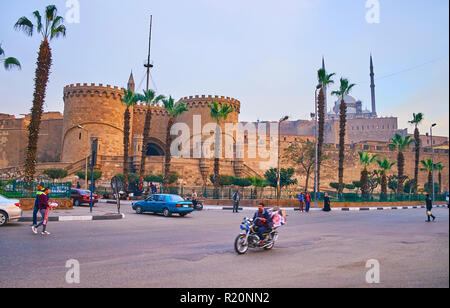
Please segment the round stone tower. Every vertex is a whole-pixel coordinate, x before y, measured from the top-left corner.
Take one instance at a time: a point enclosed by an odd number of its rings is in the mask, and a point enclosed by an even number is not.
[[[90,139],[93,137],[98,138],[98,155],[117,156],[123,156],[123,117],[125,109],[125,104],[120,101],[123,96],[123,90],[115,87],[91,84],[79,84],[73,85],[64,87],[64,112],[62,146],[62,155],[61,160],[64,162],[76,162],[85,158],[90,154]]]

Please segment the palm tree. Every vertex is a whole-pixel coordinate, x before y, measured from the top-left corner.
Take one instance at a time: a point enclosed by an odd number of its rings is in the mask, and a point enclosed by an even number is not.
[[[358,151],[360,162],[364,167],[362,171],[361,170],[361,175],[360,179],[362,196],[365,197],[367,196],[369,192],[368,181],[368,169],[367,171],[368,166],[372,164],[378,156],[378,154],[373,154],[375,155],[370,156],[368,152],[366,152]]]
[[[26,35],[32,36],[35,29],[42,35],[43,39],[40,45],[37,61],[37,68],[35,74],[35,86],[33,98],[33,105],[31,111],[31,119],[28,128],[29,133],[26,159],[25,166],[25,181],[31,182],[35,173],[36,155],[38,138],[46,91],[48,81],[52,62],[52,55],[49,41],[66,35],[66,28],[63,24],[63,18],[57,15],[57,8],[53,5],[46,6],[44,21],[38,11],[32,12],[37,24],[33,24],[27,17],[21,17],[16,23],[14,27],[18,30],[23,30]]]
[[[214,169],[214,198],[218,198],[219,189],[220,183],[220,149],[221,145],[220,140],[220,124],[222,120],[225,121],[228,117],[234,110],[231,106],[225,103],[220,106],[215,100],[211,105],[209,105],[211,117],[216,120],[217,124],[216,126],[215,139]]]
[[[387,194],[387,188],[388,184],[387,177],[387,173],[390,169],[391,171],[392,166],[396,164],[396,162],[391,162],[387,159],[385,158],[382,160],[377,160],[377,162],[380,168],[381,172],[381,191],[382,197],[386,196]]]
[[[402,194],[403,192],[403,184],[406,178],[404,175],[404,170],[405,160],[404,156],[403,151],[409,147],[414,140],[410,136],[406,136],[404,139],[401,134],[397,134],[389,141],[392,142],[388,145],[389,149],[398,151],[397,160],[398,166],[397,164],[398,170],[398,179],[397,194]]]
[[[349,80],[342,78],[340,80],[340,90],[331,92],[332,94],[341,97],[340,110],[340,120],[339,143],[339,169],[338,167],[339,186],[338,193],[341,194],[344,188],[343,178],[344,172],[344,157],[345,159],[344,152],[345,148],[346,122],[346,117],[347,107],[344,99],[346,95],[348,95],[355,84],[349,84]]]
[[[421,160],[421,165],[424,167],[420,168],[420,171],[428,172],[428,182],[427,189],[428,193],[432,193],[433,178],[432,177],[433,167],[434,169],[436,165],[433,165],[433,163],[432,159],[428,159],[424,160]]]
[[[151,117],[152,107],[158,105],[159,102],[166,98],[162,95],[156,96],[156,92],[152,90],[145,91],[144,89],[143,94],[138,94],[138,100],[145,103],[147,105],[147,109],[145,118],[143,134],[143,142],[141,155],[140,172],[139,170],[140,181],[143,180],[144,175],[145,171],[146,158],[147,146],[149,142],[150,131],[151,123]]]
[[[170,95],[169,99],[163,99],[162,101],[165,109],[168,113],[169,117],[166,134],[166,138],[165,161],[165,165],[163,181],[163,188],[164,192],[168,193],[169,178],[170,174],[171,156],[171,150],[170,152],[172,142],[171,129],[173,125],[176,118],[188,110],[185,103],[181,102],[175,103],[174,99]]]
[[[123,171],[124,181],[123,179],[124,190],[127,191],[128,189],[129,159],[129,154],[128,154],[130,143],[130,107],[135,106],[140,98],[131,90],[124,90],[124,97],[120,100],[126,104],[126,109],[124,113],[124,128],[123,130],[124,134],[123,145],[124,149],[123,164]]]
[[[21,69],[21,65],[19,61],[15,58],[14,57],[10,57],[6,58],[5,55],[5,53],[0,44],[0,62],[4,62],[3,63],[5,70],[9,70],[13,68],[16,68]]]
[[[438,171],[439,172],[438,175],[439,191],[439,193],[441,193],[442,185],[442,176],[441,171],[445,168],[442,164],[442,162],[439,162],[435,164],[434,169]]]
[[[415,164],[413,190],[414,193],[417,193],[418,187],[418,174],[419,170],[420,150],[420,133],[418,127],[423,121],[424,117],[423,113],[419,113],[417,114],[413,113],[413,120],[409,121],[409,123],[415,126],[414,136],[415,144]]]
[[[335,82],[331,78],[336,74],[327,74],[325,69],[320,69],[318,72],[318,80],[321,87],[318,98],[318,142],[317,140],[318,146],[318,152],[317,175],[317,189],[320,193],[320,173],[321,167],[324,138],[325,114],[326,114],[325,105],[325,96],[326,94],[324,90],[325,87],[330,84],[332,84]]]

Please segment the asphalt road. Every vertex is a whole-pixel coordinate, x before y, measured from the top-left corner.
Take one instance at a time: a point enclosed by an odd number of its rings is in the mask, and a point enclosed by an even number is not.
[[[302,214],[290,211],[287,225],[281,228],[279,240],[273,251],[250,251],[247,255],[240,256],[234,253],[233,244],[243,217],[252,213],[246,212],[235,214],[228,211],[203,211],[184,218],[178,217],[166,218],[154,215],[135,215],[127,205],[123,210],[126,215],[126,219],[113,221],[59,222],[49,223],[50,236],[33,235],[28,223],[14,223],[0,229],[0,287],[182,287],[180,288],[320,287],[449,287],[449,209],[436,209],[437,223],[425,223],[425,209],[358,212],[342,212]],[[366,284],[366,262],[371,259],[379,260],[380,267],[380,284]],[[65,266],[68,259],[77,259],[80,264],[80,284],[67,284],[65,278],[68,270]]]

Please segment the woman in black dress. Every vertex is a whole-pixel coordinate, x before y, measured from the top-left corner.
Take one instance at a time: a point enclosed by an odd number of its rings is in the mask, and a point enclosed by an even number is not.
[[[325,192],[324,199],[324,206],[323,211],[327,212],[331,211],[330,199],[327,192],[326,194]]]

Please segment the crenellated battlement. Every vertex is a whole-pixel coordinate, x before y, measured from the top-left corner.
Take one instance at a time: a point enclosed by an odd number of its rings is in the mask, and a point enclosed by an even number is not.
[[[161,106],[153,106],[151,110],[152,117],[153,116],[160,116],[167,117],[170,115],[169,114],[165,108]],[[145,114],[147,111],[147,107],[145,104],[141,103],[133,107],[133,113],[136,114]]]
[[[240,110],[240,101],[236,99],[228,97],[214,95],[216,96],[210,95],[196,95],[194,96],[184,97],[179,100],[179,102],[185,102],[187,107],[190,108],[208,108],[211,103],[215,101],[219,104],[227,103],[228,104],[232,106],[235,110],[239,112]]]
[[[88,96],[95,97],[93,96],[106,97],[111,97],[121,99],[123,96],[123,89],[116,86],[107,85],[91,83],[91,84],[84,83],[82,84],[78,83],[76,84],[72,84],[64,87],[64,99],[68,97],[72,97],[76,96],[77,97],[81,96],[85,97]]]

